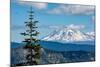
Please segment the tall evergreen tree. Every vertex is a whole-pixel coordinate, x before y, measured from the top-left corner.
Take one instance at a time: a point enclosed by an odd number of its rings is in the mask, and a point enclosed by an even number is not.
[[[28,50],[28,55],[26,56],[27,62],[26,64],[31,65],[37,65],[40,58],[40,51],[41,47],[39,43],[40,40],[35,37],[38,36],[39,32],[35,29],[39,28],[35,25],[39,22],[34,20],[34,16],[33,13],[34,13],[32,9],[32,6],[29,12],[28,11],[29,15],[29,21],[25,22],[26,30],[26,31],[20,34],[26,37],[24,41],[22,41],[26,43],[24,44],[26,44],[24,48]]]

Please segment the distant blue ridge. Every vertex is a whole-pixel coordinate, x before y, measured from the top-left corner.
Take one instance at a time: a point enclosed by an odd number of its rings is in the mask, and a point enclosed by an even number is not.
[[[56,51],[81,51],[79,50],[84,51],[95,51],[95,41],[90,42],[86,41],[84,42],[70,43],[62,43],[58,42],[44,41],[40,41],[40,45],[44,48]],[[16,48],[26,45],[22,43],[11,42],[11,48]]]

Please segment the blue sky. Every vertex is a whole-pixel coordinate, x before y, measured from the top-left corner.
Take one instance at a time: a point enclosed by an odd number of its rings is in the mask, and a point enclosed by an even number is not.
[[[52,3],[48,3],[44,2],[46,3],[32,2],[26,2],[18,0],[12,0],[11,3],[11,41],[21,42],[22,41],[24,37],[19,34],[20,33],[25,31],[25,29],[24,22],[28,20],[28,10],[29,12],[31,5],[33,9],[35,17],[35,20],[37,20],[40,22],[36,25],[40,28],[37,29],[40,31],[40,35],[37,37],[41,39],[42,38],[48,35],[53,31],[55,30],[55,27],[60,28],[60,26],[72,25],[76,27],[76,26],[80,28],[80,29],[82,29],[82,31],[87,32],[92,32],[94,31],[95,21],[94,23],[95,19],[95,6],[91,5],[92,6],[88,5],[82,5],[66,4],[62,4]],[[85,27],[83,28],[80,27]]]

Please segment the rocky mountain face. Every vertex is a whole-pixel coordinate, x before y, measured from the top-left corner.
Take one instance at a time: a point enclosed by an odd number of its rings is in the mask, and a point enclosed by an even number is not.
[[[78,51],[57,51],[44,48],[42,48],[41,51],[41,57],[39,61],[39,65],[42,64],[42,65],[45,64],[50,64],[65,63],[80,62],[94,61],[95,59],[95,53],[94,52],[80,51],[82,50]],[[28,53],[27,50],[22,47],[17,47],[19,48],[12,48],[11,51],[11,64],[15,65],[23,63],[26,63],[27,62],[26,58],[25,58]]]

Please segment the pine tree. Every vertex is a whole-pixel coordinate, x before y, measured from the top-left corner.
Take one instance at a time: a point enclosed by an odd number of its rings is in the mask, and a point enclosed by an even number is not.
[[[21,33],[21,35],[24,35],[26,37],[24,41],[22,41],[26,43],[24,44],[26,44],[24,48],[28,50],[28,55],[26,56],[27,62],[26,64],[29,65],[37,65],[38,63],[39,58],[40,60],[40,51],[41,47],[39,43],[40,40],[35,37],[38,36],[39,32],[35,29],[39,28],[35,25],[39,22],[37,21],[35,21],[33,17],[34,17],[33,13],[34,13],[32,10],[32,6],[29,12],[29,21],[25,22],[25,25],[27,29],[25,32]]]

